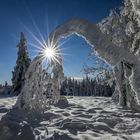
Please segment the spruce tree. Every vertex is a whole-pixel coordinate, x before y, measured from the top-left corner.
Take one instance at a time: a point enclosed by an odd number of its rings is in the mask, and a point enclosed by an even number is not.
[[[25,74],[30,64],[31,60],[28,55],[28,53],[26,44],[26,42],[27,44],[26,39],[22,31],[20,35],[20,40],[17,46],[18,50],[18,54],[16,55],[18,55],[16,63],[16,67],[15,65],[14,70],[12,73],[13,74],[12,81],[13,86],[12,87],[12,93],[15,93],[13,94],[18,95],[20,92],[24,84],[25,80]]]

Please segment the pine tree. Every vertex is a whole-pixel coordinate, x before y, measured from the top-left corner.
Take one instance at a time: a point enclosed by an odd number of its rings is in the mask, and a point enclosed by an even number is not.
[[[5,81],[5,83],[4,87],[7,87],[8,85],[7,81]]]
[[[26,39],[23,33],[24,32],[21,32],[20,39],[20,40],[17,46],[18,50],[18,55],[16,63],[16,67],[15,65],[14,70],[12,73],[13,74],[12,81],[13,86],[12,87],[12,93],[15,93],[13,94],[18,95],[20,92],[24,84],[25,78],[25,74],[29,66],[31,61],[28,55],[28,53],[26,43]]]

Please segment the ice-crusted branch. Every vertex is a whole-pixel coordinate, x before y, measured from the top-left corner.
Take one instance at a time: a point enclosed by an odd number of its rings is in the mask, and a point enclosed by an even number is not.
[[[118,46],[113,43],[112,43],[110,35],[103,34],[97,25],[94,24],[82,19],[78,19],[76,18],[67,21],[57,27],[56,28],[50,35],[49,38],[52,39],[52,36],[54,41],[57,42],[63,37],[65,37],[69,36],[73,34],[78,34],[76,35],[80,36],[86,40],[93,48],[99,55],[102,58],[107,62],[113,66],[124,61],[127,63],[127,62],[133,65],[132,70],[133,71],[131,76],[129,79],[129,81],[131,85],[131,87],[136,94],[136,97],[139,103],[140,99],[140,83],[138,79],[140,79],[140,62],[138,58],[123,47],[124,46],[120,47]],[[55,33],[55,36],[53,36],[54,35]]]

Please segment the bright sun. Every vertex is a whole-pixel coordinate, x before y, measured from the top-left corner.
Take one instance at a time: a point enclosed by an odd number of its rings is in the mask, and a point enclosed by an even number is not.
[[[39,39],[37,36],[35,36],[25,25],[25,28],[31,35],[35,40],[37,43],[38,44],[31,43],[33,42],[29,43],[29,44],[37,49],[38,50],[34,50],[38,52],[40,59],[42,64],[46,66],[48,65],[57,64],[57,63],[61,65],[62,61],[61,63],[61,56],[63,55],[67,55],[63,53],[62,55],[62,48],[59,48],[67,42],[65,41],[60,44],[60,42],[58,45],[58,42],[54,41],[55,37],[55,33],[51,36],[51,40],[50,38],[47,39],[47,43],[45,40],[39,29],[36,24],[37,23],[34,23],[36,30],[37,30],[40,37]],[[48,27],[48,22],[47,24],[47,29]]]
[[[40,40],[32,33],[31,33],[32,35],[39,44],[39,46],[35,44],[30,43],[32,44],[31,45],[35,47],[39,53],[40,59],[42,62],[43,66],[51,65],[56,64],[57,64],[57,63],[61,65],[61,57],[62,55],[60,47],[61,46],[66,42],[61,43],[63,44],[59,44],[56,42],[54,42],[54,39],[55,33],[52,37],[52,39],[48,39],[48,41],[46,42],[41,34],[40,35],[42,40]]]
[[[52,62],[55,63],[56,63],[56,62],[60,64],[59,57],[60,59],[60,50],[59,46],[54,45],[54,43],[53,42],[49,43],[45,43],[45,44],[41,50],[40,56],[41,56],[43,64],[44,62],[48,62],[48,64],[52,64]]]
[[[45,55],[48,59],[52,59],[55,55],[55,50],[52,48],[45,48],[44,53]]]

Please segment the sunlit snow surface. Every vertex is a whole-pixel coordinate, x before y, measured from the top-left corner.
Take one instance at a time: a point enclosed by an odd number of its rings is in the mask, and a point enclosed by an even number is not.
[[[16,102],[16,99],[18,98],[14,97],[8,97],[0,96],[0,120],[2,116],[6,114],[5,112],[7,111],[1,111],[4,109],[8,111],[9,111]]]
[[[132,140],[136,140],[140,139],[140,113],[134,112],[128,109],[124,109],[118,105],[117,105],[111,101],[111,98],[97,97],[67,97],[70,104],[70,106],[64,108],[52,107],[49,111],[45,112],[46,120],[40,121],[38,126],[32,126],[34,131],[35,137],[36,139],[45,140],[48,138],[48,140],[124,140],[128,139]],[[15,103],[16,99],[15,97],[10,97],[12,98],[0,98],[0,111],[2,109],[1,108],[5,108],[9,109]],[[6,113],[0,113],[0,116],[4,115]],[[21,133],[17,134],[20,135]]]

